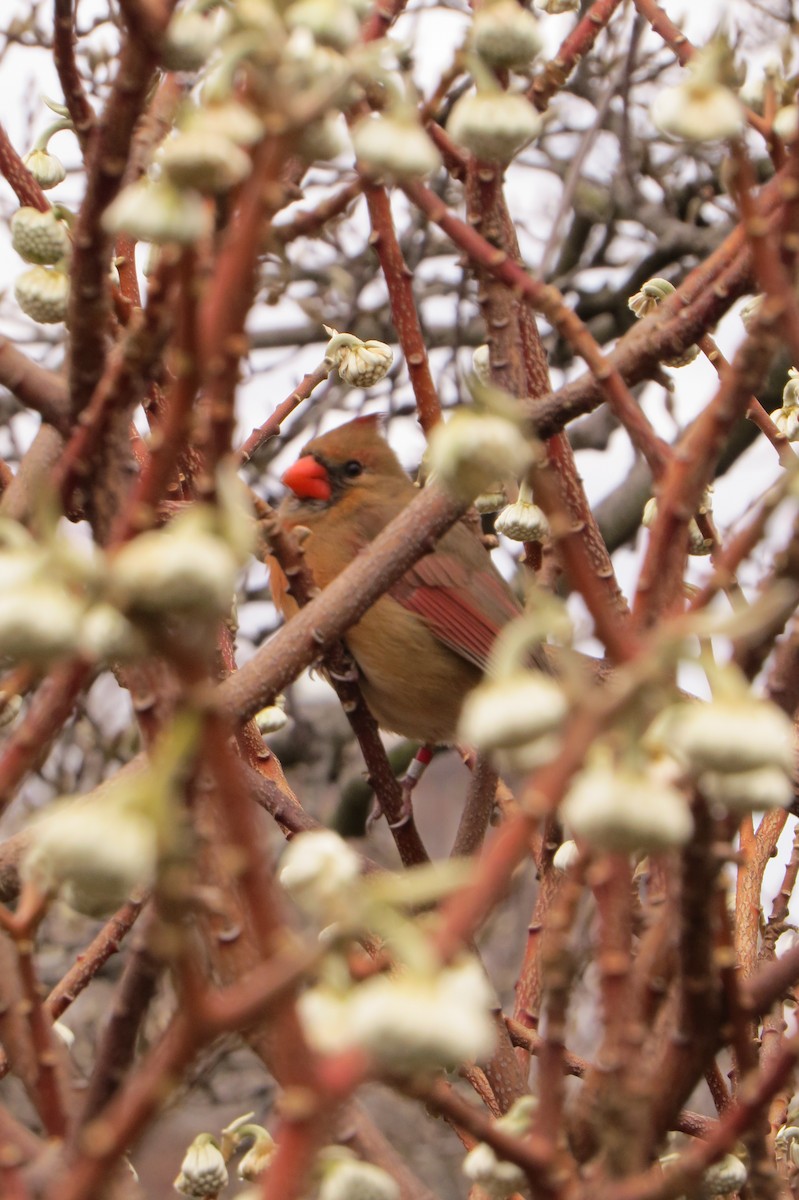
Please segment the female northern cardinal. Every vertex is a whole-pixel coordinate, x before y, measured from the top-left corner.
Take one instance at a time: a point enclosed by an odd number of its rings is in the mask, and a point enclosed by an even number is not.
[[[360,685],[368,706],[381,727],[424,742],[443,744],[453,742],[463,697],[481,679],[493,641],[501,628],[522,611],[515,597],[494,566],[487,551],[467,528],[458,524],[443,536],[434,551],[423,557],[345,633],[345,640],[360,672]],[[412,499],[417,491],[379,431],[378,417],[361,417],[307,443],[300,458],[281,478],[291,492],[279,510],[286,527],[304,526],[311,531],[303,547],[318,586],[326,587]],[[276,605],[286,617],[297,611],[279,566],[270,559],[272,590]]]

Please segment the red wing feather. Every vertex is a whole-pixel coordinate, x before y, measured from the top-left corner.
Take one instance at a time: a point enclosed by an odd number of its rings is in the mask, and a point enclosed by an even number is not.
[[[440,550],[436,554],[424,557],[391,588],[389,594],[407,609],[419,615],[438,639],[455,652],[481,669],[485,669],[492,645],[501,628],[520,613],[520,609],[504,581],[489,564],[474,571],[457,558]]]

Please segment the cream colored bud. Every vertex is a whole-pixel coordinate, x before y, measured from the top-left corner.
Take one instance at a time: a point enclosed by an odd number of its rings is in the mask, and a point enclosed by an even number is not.
[[[110,796],[102,797],[71,797],[55,803],[29,827],[29,842],[21,867],[23,878],[32,881],[43,893],[55,895],[60,892],[67,903],[78,911],[94,916],[103,915],[119,907],[136,887],[149,885],[154,875],[157,856],[157,838],[154,823],[142,813]]]
[[[526,1189],[527,1177],[517,1165],[506,1160],[499,1159],[493,1148],[486,1143],[480,1142],[466,1155],[462,1166],[463,1174],[484,1193],[493,1200],[504,1200],[515,1193]]]
[[[261,710],[256,714],[255,719],[259,732],[264,736],[275,733],[285,727],[288,721],[285,709],[285,695],[281,695],[276,698],[274,703]]]
[[[78,647],[84,604],[57,581],[49,582],[43,579],[0,592],[0,656],[35,663],[45,663],[68,654],[75,653]]]
[[[496,1005],[496,998],[481,967],[474,959],[464,958],[432,974],[420,974],[407,970],[391,976],[381,975],[370,977],[354,990],[351,1003],[351,1017],[357,1043],[383,1066],[404,1075],[419,1070],[455,1067],[467,1061],[481,1059],[492,1053],[496,1042],[496,1031],[492,1012]]]
[[[677,369],[689,365],[695,361],[701,352],[699,346],[695,344],[690,344],[685,350],[678,354],[663,359],[664,365]]]
[[[433,430],[429,444],[429,463],[431,471],[436,473],[446,487],[462,500],[471,501],[494,480],[505,475],[520,476],[532,462],[532,452],[529,444],[517,426],[505,417],[489,414],[481,414],[468,409],[460,409],[446,423],[440,422]]]
[[[787,142],[791,142],[796,138],[799,127],[799,106],[793,104],[782,107],[778,110],[773,121],[773,131],[781,138]]]
[[[318,985],[301,993],[297,1002],[297,1011],[307,1042],[320,1054],[334,1055],[352,1048],[356,1043],[356,1029],[353,1022],[352,994],[342,992],[325,985]]]
[[[166,141],[160,148],[158,160],[166,178],[178,189],[194,189],[200,192],[216,194],[225,192],[244,180],[251,173],[252,165],[249,155],[231,140],[219,134],[195,129],[180,133]]]
[[[355,1159],[343,1158],[331,1163],[325,1169],[318,1193],[318,1200],[400,1200],[400,1187],[385,1170],[372,1164]]]
[[[176,1191],[189,1196],[211,1200],[221,1192],[228,1182],[228,1173],[224,1158],[214,1137],[205,1133],[197,1136],[189,1147],[183,1160],[180,1172],[173,1184]]]
[[[499,91],[487,91],[461,96],[453,106],[447,125],[447,130],[453,140],[482,161],[509,163],[518,152],[540,134],[543,127],[542,119],[530,102],[522,95]]]
[[[745,329],[748,333],[752,333],[755,328],[755,319],[759,314],[766,296],[762,293],[749,298],[740,309],[740,317]]]
[[[482,515],[488,515],[497,512],[505,506],[507,502],[507,497],[504,490],[498,483],[492,485],[485,491],[476,497],[474,502],[474,506],[478,513]]]
[[[252,1181],[258,1178],[268,1166],[276,1150],[276,1144],[270,1134],[262,1126],[247,1124],[240,1127],[236,1132],[236,1140],[240,1141],[249,1136],[253,1136],[253,1142],[249,1150],[242,1156],[237,1168],[237,1175],[240,1180]]]
[[[776,808],[788,808],[794,800],[794,789],[791,779],[781,767],[767,766],[750,770],[723,772],[705,772],[699,776],[698,784],[709,801],[722,805],[732,812],[744,813]]]
[[[161,46],[161,56],[164,66],[173,71],[197,71],[204,65],[218,42],[221,31],[216,20],[197,11],[181,10],[173,15],[166,30]]]
[[[306,28],[311,32],[316,42],[341,52],[348,50],[358,38],[360,30],[358,19],[352,6],[347,0],[296,0],[286,9],[285,16],[286,25],[289,29]]]
[[[642,286],[639,292],[635,293],[628,301],[628,307],[637,318],[641,319],[647,316],[657,308],[661,301],[676,290],[668,280],[660,277],[653,277]]]
[[[579,7],[579,0],[539,0],[540,5],[544,11],[551,15],[556,15],[578,11]]]
[[[35,208],[24,206],[12,215],[10,224],[13,248],[27,262],[44,265],[57,263],[68,255],[71,248],[71,244],[66,225],[57,219],[52,209],[42,212]]]
[[[66,274],[51,267],[41,266],[34,266],[18,277],[14,286],[16,300],[23,312],[36,322],[44,324],[52,324],[64,321],[67,315],[69,295],[69,280]]]
[[[684,844],[693,833],[693,822],[687,802],[679,791],[650,774],[621,764],[615,765],[598,757],[574,781],[560,809],[560,817],[578,837],[582,837],[591,845],[603,850],[625,852],[636,850],[664,850]]]
[[[160,612],[171,609],[222,616],[230,611],[239,565],[236,555],[227,543],[211,533],[192,528],[178,527],[177,521],[173,527],[144,533],[126,544],[114,557],[108,567],[112,591],[124,609],[146,613]]]
[[[580,854],[576,842],[570,839],[563,842],[558,848],[553,857],[552,864],[555,869],[565,873],[572,869],[580,859]]]
[[[688,528],[688,553],[693,556],[705,556],[711,553],[712,547],[712,542],[704,537],[695,518],[691,518]],[[657,500],[653,496],[645,504],[642,516],[642,524],[646,529],[654,526],[657,515]],[[704,509],[705,513],[710,511],[710,502],[706,499]]]
[[[472,358],[472,366],[475,373],[480,381],[487,385],[491,383],[490,348],[487,343],[481,345],[474,350]]]
[[[66,178],[66,171],[64,166],[56,156],[44,149],[34,149],[24,156],[23,162],[35,180],[43,190],[48,190],[56,186]]]
[[[799,441],[799,408],[792,407],[790,408],[783,408],[772,414],[772,418],[777,429],[789,442],[795,442]]]
[[[552,679],[537,671],[520,669],[503,680],[486,680],[468,693],[464,701],[458,727],[458,739],[485,752],[500,750],[523,750],[535,753],[531,742],[548,751],[552,749],[551,735],[557,732],[568,711],[568,701],[560,685]]]
[[[701,1195],[707,1197],[711,1196],[724,1195],[737,1192],[744,1186],[748,1178],[748,1171],[746,1165],[736,1155],[729,1153],[704,1171],[701,1182]]]
[[[298,152],[306,162],[329,161],[338,157],[346,149],[346,142],[342,132],[342,123],[339,114],[330,113],[304,127],[301,131],[297,146]]]
[[[692,772],[717,771],[724,773],[755,770],[765,767],[777,767],[787,774],[792,772],[794,760],[794,726],[785,714],[772,703],[749,695],[738,698],[725,698],[707,702],[684,702],[667,709],[658,720],[651,732],[665,749]]]
[[[220,137],[239,146],[248,146],[253,144],[262,136],[264,129],[262,121],[251,109],[238,101],[232,99],[191,109],[181,115],[180,127],[182,132]]]
[[[363,168],[372,176],[401,180],[425,177],[435,172],[441,165],[441,157],[436,147],[415,116],[401,112],[393,115],[363,117],[352,127],[351,136],[356,157]]]
[[[108,662],[126,661],[142,655],[146,652],[146,646],[139,632],[132,623],[123,616],[115,606],[103,602],[91,607],[85,614],[81,623],[79,635],[79,646],[82,654],[92,660],[99,662]]]
[[[497,518],[495,524],[495,531],[514,541],[525,542],[539,542],[545,540],[550,534],[550,526],[545,514],[538,506],[520,496],[514,503],[504,508]]]
[[[695,54],[688,65],[685,78],[679,85],[661,90],[655,98],[651,112],[653,122],[661,132],[680,139],[696,142],[703,142],[727,139],[739,136],[745,128],[745,112],[740,100],[727,84],[731,74],[729,49],[718,39]]]
[[[279,874],[280,883],[304,910],[314,915],[329,916],[331,909],[350,894],[353,886],[360,878],[361,867],[360,858],[338,834],[328,830],[303,832],[294,837],[284,851]]]
[[[542,49],[542,38],[536,18],[516,0],[490,0],[481,6],[474,16],[471,34],[472,45],[481,58],[493,67],[503,69],[517,69],[526,67]]]
[[[199,194],[183,191],[166,182],[155,182],[143,179],[123,189],[106,210],[102,219],[103,228],[112,235],[126,233],[137,239],[161,245],[170,243],[189,245],[210,234],[213,223],[212,213]]]
[[[352,334],[340,333],[326,326],[326,331],[332,335],[325,352],[325,359],[336,366],[341,379],[352,386],[367,388],[379,382],[387,375],[393,360],[393,352],[387,344],[376,340],[363,341]]]

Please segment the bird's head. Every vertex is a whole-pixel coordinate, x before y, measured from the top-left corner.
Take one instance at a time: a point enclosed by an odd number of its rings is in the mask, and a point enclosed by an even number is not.
[[[282,481],[301,503],[322,507],[336,504],[349,496],[361,495],[365,497],[392,479],[401,480],[410,487],[408,478],[395,455],[381,435],[378,415],[358,418],[310,441],[303,449],[302,456],[282,475]]]

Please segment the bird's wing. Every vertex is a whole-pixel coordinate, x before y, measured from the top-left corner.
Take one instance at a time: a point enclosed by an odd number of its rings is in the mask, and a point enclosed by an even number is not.
[[[437,638],[455,652],[481,669],[485,669],[490,651],[497,634],[506,623],[519,615],[521,610],[506,583],[489,562],[477,566],[439,548],[436,553],[425,556],[390,589],[389,594],[407,609],[420,616]]]

